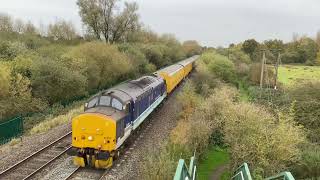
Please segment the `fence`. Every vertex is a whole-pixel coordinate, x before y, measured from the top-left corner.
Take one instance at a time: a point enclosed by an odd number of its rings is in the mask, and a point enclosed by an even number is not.
[[[0,144],[3,144],[9,141],[13,138],[20,136],[23,132],[23,118],[20,116],[19,116],[4,122],[0,124]]]
[[[235,172],[234,174],[236,174],[230,179],[235,180],[252,180],[249,168],[247,163],[245,163],[239,167]],[[295,180],[291,173],[289,172],[283,172],[277,175],[266,178],[263,180]]]
[[[193,156],[190,161],[189,168],[189,170],[187,167],[185,163],[184,159],[180,159],[178,164],[174,178],[174,180],[195,180],[196,178],[196,169],[195,160],[195,156]]]

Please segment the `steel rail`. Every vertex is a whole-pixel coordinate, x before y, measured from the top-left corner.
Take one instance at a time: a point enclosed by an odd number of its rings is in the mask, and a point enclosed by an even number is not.
[[[32,156],[33,157],[40,154],[42,152],[51,147],[58,142],[64,139],[70,135],[71,135],[72,132],[71,131],[66,134],[62,136],[53,142],[44,147],[28,156],[15,164],[6,169],[0,173],[0,178],[1,180],[1,176],[5,176],[6,175],[17,168],[23,165],[23,164],[28,162],[28,160],[32,160]],[[68,146],[67,148],[60,153],[54,157],[48,160],[45,164],[38,168],[33,172],[28,175],[24,178],[22,179],[27,179],[29,178],[41,170],[53,161],[55,160],[65,153],[66,153],[67,150],[71,148],[71,146]]]

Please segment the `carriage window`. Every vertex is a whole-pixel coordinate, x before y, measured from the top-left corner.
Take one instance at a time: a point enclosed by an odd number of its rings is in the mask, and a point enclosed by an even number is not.
[[[91,108],[97,105],[98,101],[98,97],[93,98],[91,101],[89,101],[87,108]]]
[[[122,107],[122,103],[118,100],[114,98],[112,100],[112,107],[116,108],[116,109],[120,110],[124,109]]]
[[[101,96],[100,99],[99,105],[104,106],[110,106],[110,102],[111,98],[110,96]]]

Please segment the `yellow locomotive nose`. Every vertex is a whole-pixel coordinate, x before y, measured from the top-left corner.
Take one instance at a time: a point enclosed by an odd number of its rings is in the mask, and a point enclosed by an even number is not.
[[[74,156],[74,164],[84,167],[88,165],[93,167],[100,168],[106,168],[111,167],[113,159],[112,155],[116,147],[116,122],[110,117],[102,114],[96,113],[85,113],[75,117],[72,121],[72,148],[69,154]]]
[[[79,148],[90,148],[107,151],[111,151],[115,149],[116,145],[116,125],[115,121],[108,116],[96,113],[84,113],[74,118],[72,122],[72,146]]]

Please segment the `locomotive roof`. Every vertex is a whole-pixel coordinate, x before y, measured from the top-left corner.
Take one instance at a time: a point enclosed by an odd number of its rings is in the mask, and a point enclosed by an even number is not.
[[[103,92],[102,94],[111,94],[111,95],[119,98],[122,102],[126,102],[132,100],[130,99],[136,100],[136,98],[153,87],[156,87],[160,83],[164,81],[162,79],[158,77],[148,76],[141,77],[141,78],[122,83],[114,87]]]

